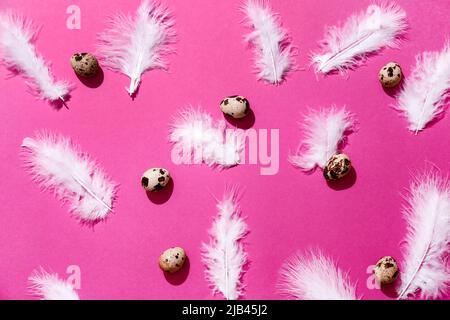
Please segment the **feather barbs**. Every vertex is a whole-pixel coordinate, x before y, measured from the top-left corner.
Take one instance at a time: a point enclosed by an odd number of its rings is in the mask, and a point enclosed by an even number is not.
[[[278,17],[271,10],[270,6],[266,1],[248,0],[244,5],[242,9],[246,16],[246,21],[249,26],[253,28],[253,31],[245,37],[245,41],[253,45],[255,52],[255,66],[259,79],[262,79],[272,84],[279,84],[284,80],[286,75],[294,66],[294,51],[289,38],[287,31],[281,27]]]
[[[405,34],[407,28],[406,13],[394,3],[380,5],[370,5],[365,12],[351,16],[342,26],[336,26],[327,28],[325,38],[321,42],[322,52],[313,54],[312,59],[316,72],[326,74],[337,71],[342,73],[349,69],[352,69],[359,66],[367,59],[368,55],[372,54],[385,47],[397,47],[400,38]]]
[[[296,154],[290,156],[289,161],[294,165],[306,171],[311,171],[318,167],[323,168],[328,160],[340,150],[346,140],[347,135],[355,130],[355,117],[343,107],[339,108],[335,106],[321,109],[318,111],[313,110],[305,117],[304,124],[305,138],[299,150]]]
[[[289,258],[283,265],[280,270],[280,280],[278,284],[279,293],[298,300],[355,300],[357,299],[355,286],[350,281],[348,275],[339,269],[336,263],[330,258],[325,255],[319,250],[315,250],[304,254],[298,252]]]
[[[112,210],[112,203],[115,197],[116,185],[108,179],[106,175],[95,162],[90,159],[87,154],[81,152],[78,147],[69,139],[60,135],[55,135],[44,132],[40,132],[35,138],[25,138],[22,144],[24,161],[33,178],[43,189],[52,190],[57,198],[70,204],[70,212],[83,223],[92,224],[105,219]]]
[[[198,164],[203,162],[210,166],[217,166],[221,168],[227,168],[238,165],[241,160],[241,156],[244,146],[244,141],[242,136],[238,130],[228,129],[224,120],[214,121],[211,115],[198,108],[189,107],[181,111],[178,117],[171,125],[169,139],[173,146],[172,155],[172,159],[175,163],[192,164]]]
[[[236,300],[242,295],[243,291],[242,276],[244,271],[243,268],[247,261],[247,256],[242,241],[248,232],[246,224],[241,216],[241,210],[238,203],[238,191],[236,187],[228,189],[225,193],[222,200],[217,202],[218,216],[214,221],[210,233],[211,239],[209,244],[202,243],[202,259],[206,267],[206,277],[209,281],[215,293],[219,292],[228,300]]]
[[[127,15],[119,14],[109,19],[110,27],[98,36],[99,41],[98,52],[100,58],[106,67],[116,72],[122,73],[130,78],[130,86],[126,89],[130,96],[134,97],[141,82],[142,74],[151,69],[167,67],[163,56],[173,52],[171,46],[174,42],[175,38],[175,32],[173,29],[174,22],[168,10],[164,7],[152,1],[143,0],[140,5],[134,17]]]
[[[54,273],[50,273],[46,271],[42,268],[38,268],[40,269],[34,271],[32,275],[28,279],[30,284],[29,288],[30,294],[39,297],[43,300],[79,300],[79,296],[72,286],[66,281],[59,278],[58,274]]]
[[[436,298],[445,292],[450,284],[450,271],[447,264],[447,258],[450,241],[450,185],[448,179],[440,176],[435,172],[429,172],[418,177],[412,182],[409,193],[406,198],[407,204],[402,210],[407,224],[407,235],[405,241],[405,253],[401,276],[401,282],[398,288],[399,299],[405,299],[419,292],[422,298]]]
[[[450,93],[450,41],[447,41],[443,49],[439,52],[425,52],[416,56],[416,64],[410,77],[405,80],[404,86],[398,97],[398,104],[395,108],[403,113],[409,123],[409,130],[416,134],[426,128],[426,126],[442,114],[446,105],[449,101]]]
[[[37,29],[33,26],[32,22],[10,11],[6,12],[0,12],[0,58],[2,63],[9,69],[15,73],[19,73],[28,80],[27,83],[40,98],[55,103],[59,101],[64,104],[73,86],[64,81],[56,81],[51,72],[48,64],[43,57],[38,54],[34,45],[37,35]]]

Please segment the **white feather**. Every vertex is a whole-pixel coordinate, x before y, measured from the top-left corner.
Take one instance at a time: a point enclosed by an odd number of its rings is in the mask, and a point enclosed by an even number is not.
[[[148,70],[167,67],[163,56],[173,51],[170,46],[174,41],[175,34],[173,28],[174,23],[167,9],[156,3],[143,0],[134,17],[128,15],[118,14],[110,19],[110,28],[99,35],[99,43],[98,54],[104,65],[114,71],[122,73],[128,76],[131,80],[129,88],[127,90],[130,96],[134,96],[140,84],[142,74]]]
[[[309,115],[305,117],[304,127],[306,136],[302,146],[306,146],[306,150],[300,150],[296,155],[291,155],[289,159],[292,164],[306,171],[314,170],[317,166],[323,168],[328,160],[337,153],[339,149],[345,141],[346,135],[354,130],[354,118],[344,107],[339,109],[333,106],[331,108],[318,111],[311,111]]]
[[[237,130],[227,129],[225,121],[221,120],[215,123],[210,115],[198,109],[188,108],[181,112],[179,118],[175,120],[171,127],[169,139],[173,144],[173,155],[180,156],[184,164],[189,164],[192,162],[197,164],[203,162],[211,166],[230,167],[239,164],[241,155],[244,145],[243,139]]]
[[[400,93],[398,99],[398,109],[404,113],[408,120],[409,124],[409,130],[416,132],[424,130],[425,126],[442,113],[450,95],[450,44],[448,41],[441,52],[424,52],[416,57],[416,65],[410,77],[406,79],[403,89]]]
[[[211,284],[215,293],[220,292],[228,300],[237,300],[242,294],[243,286],[241,280],[243,272],[243,268],[247,260],[247,255],[244,250],[242,240],[247,233],[247,225],[240,216],[241,212],[237,202],[237,191],[233,188],[224,194],[223,200],[218,202],[217,207],[219,211],[218,216],[214,222],[210,231],[211,239],[210,244],[203,243],[203,247],[202,258],[206,266],[206,277]]]
[[[245,40],[253,45],[255,49],[255,65],[259,79],[263,79],[273,84],[279,84],[285,77],[286,73],[292,69],[293,65],[293,49],[290,43],[287,31],[280,26],[276,14],[274,14],[266,1],[262,0],[248,0],[242,9],[246,15],[247,22],[254,30],[246,36]]]
[[[0,58],[2,63],[8,68],[14,72],[21,73],[27,80],[32,89],[36,91],[40,98],[48,100],[52,102],[59,100],[63,102],[71,90],[67,82],[61,81],[55,81],[45,60],[36,51],[34,44],[37,35],[37,31],[33,26],[31,22],[11,12],[0,12]]]
[[[450,241],[450,186],[447,178],[441,178],[437,174],[431,173],[418,178],[412,183],[410,193],[407,199],[408,203],[403,210],[407,225],[407,234],[405,242],[405,253],[401,276],[401,283],[398,289],[400,299],[405,299],[419,292],[422,298],[437,298],[445,293],[450,283],[450,275],[447,264],[447,258]]]
[[[352,16],[341,26],[336,26],[327,28],[325,39],[321,41],[322,52],[313,54],[312,61],[315,65],[316,72],[325,73],[329,73],[333,71],[343,71],[354,68],[360,65],[367,59],[368,55],[372,54],[385,47],[394,47],[398,45],[398,40],[405,32],[407,28],[406,13],[396,5],[392,3],[384,5],[370,5],[365,12]]]
[[[298,253],[294,255],[285,262],[280,271],[280,280],[278,287],[281,294],[286,295],[294,299],[301,300],[356,300],[356,288],[350,282],[347,274],[343,273],[332,260],[324,255],[321,251],[310,252],[307,257]]]
[[[32,275],[28,278],[30,285],[29,289],[31,294],[39,297],[43,300],[79,300],[79,296],[71,285],[64,280],[60,279],[56,273],[51,274],[40,268],[39,270],[35,270]]]
[[[115,194],[115,184],[108,180],[103,171],[85,154],[80,152],[77,146],[73,145],[71,141],[65,137],[52,135],[45,133],[41,133],[35,139],[31,138],[24,138],[22,145],[25,149],[24,155],[26,164],[30,171],[34,180],[44,189],[53,191],[57,198],[70,204],[70,212],[83,223],[95,223],[106,218],[108,213],[112,211],[112,204]]]

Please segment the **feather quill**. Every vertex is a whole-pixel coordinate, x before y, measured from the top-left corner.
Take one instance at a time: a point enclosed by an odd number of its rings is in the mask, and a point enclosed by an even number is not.
[[[26,165],[32,175],[33,180],[39,184],[43,189],[53,191],[57,198],[70,204],[70,212],[83,223],[95,223],[105,219],[112,210],[112,203],[115,196],[116,185],[108,179],[103,171],[85,154],[79,151],[78,147],[73,144],[69,139],[62,136],[58,136],[45,133],[41,133],[35,138],[24,138],[22,145],[24,152],[24,156]]]
[[[203,243],[202,259],[206,267],[206,277],[211,284],[215,293],[219,292],[228,300],[237,300],[242,294],[243,286],[241,279],[243,272],[243,268],[247,260],[247,255],[242,244],[242,240],[247,233],[247,225],[241,217],[241,211],[237,201],[237,190],[235,188],[226,191],[222,200],[218,202],[217,206],[218,210],[218,216],[214,222],[210,231],[211,239],[209,244]]]
[[[316,72],[326,74],[335,71],[343,72],[348,69],[352,69],[362,64],[367,59],[368,55],[373,54],[385,47],[393,47],[397,46],[400,38],[405,32],[407,28],[406,13],[394,3],[382,5],[370,5],[365,12],[351,16],[342,26],[334,26],[327,29],[325,37],[321,42],[322,52],[313,54],[312,59]]]
[[[58,277],[58,274],[54,273],[47,273],[44,269],[40,268],[39,270],[35,270],[32,275],[28,279],[30,284],[29,289],[31,295],[37,296],[44,300],[79,300],[79,296],[71,285]]]
[[[98,53],[105,66],[113,71],[122,73],[129,77],[131,81],[127,90],[130,96],[134,96],[140,84],[141,80],[142,74],[149,70],[157,68],[166,68],[166,62],[163,57],[172,52],[171,44],[174,42],[175,33],[173,29],[174,22],[166,8],[152,1],[143,0],[140,5],[134,17],[128,15],[118,14],[109,20],[110,27],[99,35]]]
[[[296,155],[291,155],[289,159],[292,164],[306,171],[310,171],[318,167],[323,168],[330,157],[337,153],[345,141],[347,135],[354,131],[354,118],[344,107],[340,108],[333,107],[317,111],[312,111],[305,118],[304,127],[306,136],[304,141],[302,147],[306,147],[306,150],[299,150]]]
[[[310,252],[307,256],[297,253],[287,260],[280,269],[280,281],[278,285],[280,293],[297,300],[357,300],[355,286],[351,284],[347,274],[341,271],[333,260],[325,256],[320,250],[316,252]]]
[[[66,81],[55,81],[48,64],[36,51],[34,44],[37,37],[37,30],[30,21],[18,15],[11,12],[0,12],[0,57],[2,64],[15,73],[20,73],[28,80],[27,83],[37,94],[40,98],[52,102],[59,101],[64,102],[70,91],[71,87]]]
[[[398,289],[399,299],[405,299],[419,292],[422,298],[438,298],[446,291],[450,282],[450,275],[447,264],[447,258],[450,241],[450,187],[447,179],[438,176],[435,172],[421,176],[413,181],[407,201],[407,205],[403,210],[404,216],[407,223],[407,235],[405,241],[405,253],[401,276],[401,283]]]
[[[242,9],[246,15],[246,20],[249,26],[253,28],[253,31],[245,37],[246,42],[251,43],[255,49],[255,66],[259,79],[263,79],[273,84],[278,84],[283,81],[287,72],[291,70],[293,66],[293,49],[290,43],[287,31],[281,27],[277,18],[266,1],[254,0],[248,0]]]
[[[175,120],[170,129],[170,134],[169,139],[173,146],[172,157],[178,157],[178,159],[173,159],[176,163],[181,162],[185,164],[198,163],[204,162],[210,166],[218,166],[222,168],[230,167],[239,164],[244,144],[242,137],[237,130],[227,129],[225,122],[223,120],[215,122],[209,114],[204,112],[199,109],[187,108],[181,112],[179,118]]]
[[[409,130],[417,133],[422,130],[434,119],[441,115],[450,96],[450,42],[447,41],[442,51],[438,52],[424,52],[416,57],[416,65],[412,72],[412,74],[405,82],[403,89],[399,94],[397,109],[404,113],[409,123]]]

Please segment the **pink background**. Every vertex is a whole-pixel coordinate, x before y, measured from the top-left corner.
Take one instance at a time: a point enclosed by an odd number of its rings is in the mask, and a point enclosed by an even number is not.
[[[367,268],[384,255],[391,255],[402,261],[400,243],[405,234],[405,224],[401,217],[402,193],[409,184],[411,174],[424,168],[430,162],[447,173],[450,157],[448,145],[450,117],[446,117],[416,137],[406,130],[406,121],[388,106],[395,102],[379,85],[376,74],[382,65],[392,60],[399,62],[408,76],[414,63],[414,55],[425,50],[440,50],[448,33],[449,0],[396,1],[406,10],[411,27],[407,39],[398,50],[386,50],[369,60],[367,65],[349,73],[348,79],[335,75],[317,80],[312,69],[291,73],[286,83],[277,87],[258,82],[252,72],[253,54],[242,41],[248,30],[241,22],[243,16],[238,9],[241,1],[165,0],[174,15],[178,40],[175,55],[169,56],[170,72],[152,71],[145,74],[137,99],[131,100],[124,89],[129,83],[127,77],[104,70],[104,82],[97,88],[85,87],[70,68],[69,58],[75,52],[94,51],[96,33],[104,29],[106,16],[117,11],[134,12],[139,1],[122,0],[118,1],[2,0],[0,7],[16,9],[43,27],[37,42],[37,50],[52,62],[55,77],[69,80],[77,85],[67,109],[57,111],[29,94],[21,77],[7,79],[8,72],[2,67],[0,71],[0,173],[0,299],[27,299],[27,276],[40,265],[67,278],[66,267],[77,264],[81,269],[80,299],[212,299],[200,257],[201,242],[208,241],[208,230],[216,213],[214,196],[221,197],[226,184],[239,184],[244,192],[241,205],[250,229],[245,244],[251,262],[243,280],[246,286],[245,299],[278,299],[275,288],[279,268],[285,259],[297,250],[319,247],[339,262],[341,268],[348,271],[352,281],[358,283],[358,293],[367,299],[389,299],[392,293],[367,289]],[[261,176],[259,165],[244,165],[221,172],[204,166],[176,166],[170,161],[171,146],[167,143],[168,125],[179,109],[189,104],[200,105],[216,118],[223,117],[217,105],[223,96],[239,94],[248,97],[255,115],[254,129],[280,129],[280,172],[275,176]],[[120,186],[114,214],[107,221],[91,229],[79,225],[50,193],[43,193],[24,170],[19,156],[21,140],[41,129],[48,129],[71,137],[103,167]],[[320,172],[307,176],[287,163],[287,155],[296,149],[302,136],[297,124],[308,107],[327,106],[331,104],[345,105],[357,116],[360,131],[350,136],[345,152],[352,158],[358,176],[353,186],[343,190],[334,190],[327,185]],[[323,0],[273,1],[271,6],[281,17],[299,51],[297,62],[300,67],[307,66],[310,52],[317,49],[317,41],[323,38],[324,25],[334,25],[356,11],[364,10],[371,1],[352,0],[338,1]],[[167,202],[159,204],[150,201],[140,186],[140,176],[146,169],[155,166],[167,167],[174,178],[173,192]],[[173,245],[185,247],[190,259],[190,266],[181,274],[167,279],[157,266],[159,253]],[[66,29],[66,8],[71,4],[80,5],[82,20],[81,30]],[[170,191],[158,197],[168,197]]]

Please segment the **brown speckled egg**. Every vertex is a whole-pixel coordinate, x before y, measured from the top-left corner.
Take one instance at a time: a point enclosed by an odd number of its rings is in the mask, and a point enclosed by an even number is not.
[[[378,261],[374,268],[374,273],[377,281],[381,284],[390,284],[394,282],[398,276],[399,270],[397,263],[393,257],[389,256],[385,256]]]
[[[94,77],[98,73],[99,69],[99,65],[97,60],[95,56],[89,53],[75,53],[71,58],[71,65],[73,69],[78,76],[85,77]]]
[[[222,112],[234,118],[239,119],[244,117],[247,115],[249,108],[249,103],[247,99],[245,97],[241,96],[229,96],[221,101],[220,106]]]
[[[391,62],[382,67],[382,68],[379,73],[379,79],[384,88],[392,88],[396,86],[401,82],[403,75],[402,76],[402,71],[400,65],[394,62]]]
[[[349,173],[351,169],[351,162],[348,156],[344,154],[338,154],[331,157],[327,162],[323,170],[323,175],[327,181],[333,181],[341,179]]]
[[[179,271],[183,266],[186,260],[186,254],[183,248],[179,247],[173,247],[175,248],[170,248],[164,251],[159,258],[159,265],[161,269],[166,272],[173,273]]]
[[[170,179],[170,174],[168,170],[163,168],[151,168],[145,172],[141,178],[141,184],[143,188],[147,191],[158,191],[162,189],[169,183]]]

